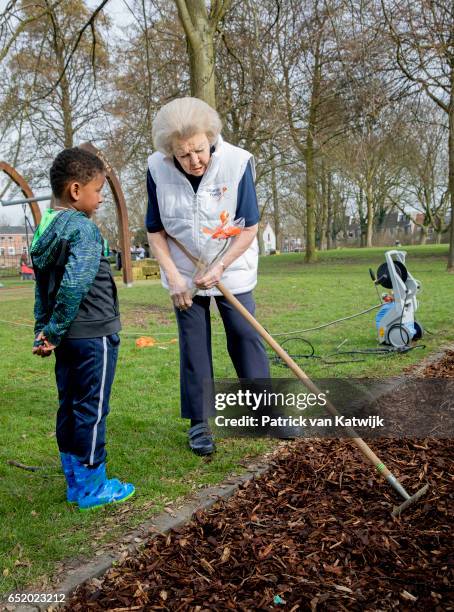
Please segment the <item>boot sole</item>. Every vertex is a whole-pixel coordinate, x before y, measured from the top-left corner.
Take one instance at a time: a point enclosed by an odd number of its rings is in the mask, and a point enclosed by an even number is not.
[[[190,447],[190,450],[195,454],[199,456],[206,456],[214,454],[216,451],[216,447],[215,447],[211,450],[206,450],[194,449]]]
[[[87,507],[88,508],[81,508],[79,505],[79,511],[84,512],[101,508],[113,504],[118,504],[124,502],[128,500],[135,494],[135,490],[130,493],[130,494],[123,498],[118,500],[114,500],[114,501]]]

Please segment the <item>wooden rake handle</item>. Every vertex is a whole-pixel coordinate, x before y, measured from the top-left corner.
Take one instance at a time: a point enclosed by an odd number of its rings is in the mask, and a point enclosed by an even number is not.
[[[260,335],[263,339],[284,362],[288,367],[304,384],[310,391],[317,395],[322,392],[317,386],[288,354],[274,339],[256,319],[222,283],[218,283],[217,287],[223,295],[242,315]],[[382,471],[384,478],[390,473],[370,447],[359,437],[353,428],[344,426],[344,428],[348,433],[349,437],[356,444],[363,454],[374,466],[383,465]],[[341,416],[331,401],[327,398],[325,408],[333,417]]]

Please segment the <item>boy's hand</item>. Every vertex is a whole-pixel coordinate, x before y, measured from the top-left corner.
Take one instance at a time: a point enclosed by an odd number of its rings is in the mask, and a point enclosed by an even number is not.
[[[32,352],[42,357],[46,357],[50,356],[52,352],[56,347],[56,346],[52,344],[47,340],[42,332],[40,332],[35,339],[33,346]]]

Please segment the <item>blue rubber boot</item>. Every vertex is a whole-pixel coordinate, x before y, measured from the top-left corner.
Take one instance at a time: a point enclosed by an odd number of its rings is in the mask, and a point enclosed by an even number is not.
[[[74,474],[73,465],[73,460],[71,455],[67,453],[60,452],[61,463],[63,471],[67,484],[67,499],[68,503],[76,503],[78,499],[78,494],[76,482]]]
[[[83,511],[100,507],[107,504],[125,501],[131,497],[135,491],[135,487],[129,483],[123,483],[116,479],[107,479],[105,466],[104,462],[95,468],[88,468],[73,457],[73,466],[74,474],[78,491],[78,500],[79,509]]]

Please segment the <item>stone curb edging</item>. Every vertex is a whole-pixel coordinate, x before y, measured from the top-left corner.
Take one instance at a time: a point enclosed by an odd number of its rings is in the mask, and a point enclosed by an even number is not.
[[[172,508],[172,515],[164,511],[142,524],[136,529],[128,533],[117,545],[123,549],[118,553],[107,552],[86,563],[69,570],[57,587],[49,591],[54,595],[65,595],[66,602],[77,587],[87,581],[102,576],[117,562],[124,557],[125,552],[129,554],[137,552],[146,541],[158,533],[167,533],[173,529],[177,529],[191,520],[195,512],[209,509],[219,501],[229,499],[238,489],[243,484],[267,472],[271,468],[270,464],[263,461],[247,464],[247,471],[242,475],[230,478],[220,484],[202,489],[194,494],[178,508]],[[16,605],[1,602],[0,611],[29,612],[48,611],[55,611],[62,608],[62,605],[45,603],[39,604]],[[141,540],[137,545],[135,540]]]

